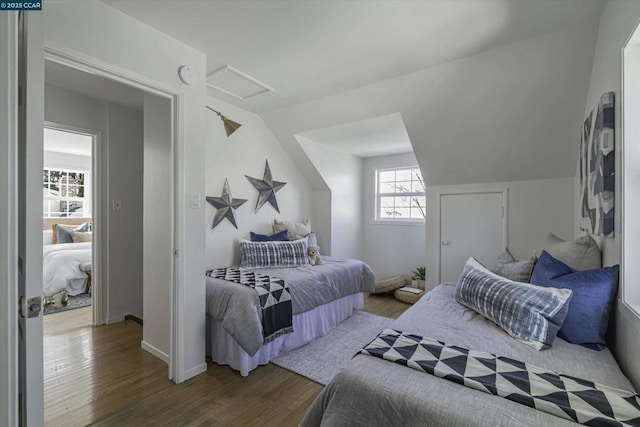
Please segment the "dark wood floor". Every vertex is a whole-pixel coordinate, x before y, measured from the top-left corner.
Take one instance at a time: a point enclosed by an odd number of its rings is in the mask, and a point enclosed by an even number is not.
[[[143,328],[132,320],[107,326],[95,327],[91,326],[91,308],[86,308],[45,316],[44,361],[45,422],[47,426],[83,426],[87,425],[110,426],[220,426],[235,425],[250,426],[265,425],[282,426],[297,425],[323,386],[296,374],[271,364],[259,367],[244,378],[230,368],[209,362],[207,372],[176,386],[167,379],[167,365],[140,348]],[[365,311],[394,319],[410,306],[396,300],[389,294],[365,296]]]

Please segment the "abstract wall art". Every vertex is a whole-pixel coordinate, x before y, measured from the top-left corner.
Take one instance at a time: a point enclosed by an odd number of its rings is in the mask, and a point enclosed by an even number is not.
[[[583,124],[581,135],[580,157],[581,209],[582,215],[580,229],[589,233],[607,237],[614,237],[614,200],[615,178],[615,141],[614,137],[615,125],[615,92],[607,92],[601,96],[599,103],[588,115]]]

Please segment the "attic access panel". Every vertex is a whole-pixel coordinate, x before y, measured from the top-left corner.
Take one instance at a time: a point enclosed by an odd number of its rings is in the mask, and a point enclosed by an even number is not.
[[[238,99],[243,100],[268,92],[275,92],[274,89],[240,71],[228,66],[224,66],[207,75],[207,85],[219,91]]]

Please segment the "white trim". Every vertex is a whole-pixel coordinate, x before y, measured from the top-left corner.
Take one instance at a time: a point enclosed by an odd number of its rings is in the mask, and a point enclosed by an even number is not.
[[[378,191],[379,181],[379,172],[417,169],[422,176],[422,171],[419,165],[413,163],[410,165],[404,165],[384,167],[372,167],[373,181],[374,182],[373,189],[374,194],[373,195],[373,225],[397,225],[404,226],[408,225],[415,226],[426,226],[426,212],[427,208],[426,203],[427,198],[426,189],[426,185],[424,182],[424,177],[422,177],[422,182],[425,189],[424,193],[414,192],[406,193],[407,196],[417,196],[425,198],[425,204],[424,208],[425,218],[379,218],[380,213],[379,208],[380,198],[386,196],[394,197],[403,193],[381,193]]]
[[[503,246],[508,248],[508,227],[509,223],[508,218],[509,205],[508,200],[508,187],[501,188],[478,190],[441,191],[437,191],[436,204],[437,243],[438,247],[436,264],[438,283],[441,283],[441,263],[442,257],[441,253],[442,249],[441,240],[441,200],[442,196],[454,195],[489,194],[502,194],[503,212]]]
[[[169,355],[143,340],[141,342],[141,348],[146,351],[152,354],[166,363],[169,364]]]
[[[191,378],[196,376],[207,371],[207,366],[206,362],[196,366],[186,371],[185,374],[187,378]]]
[[[108,162],[108,156],[103,156],[103,153],[108,152],[108,147],[102,146],[109,143],[107,139],[103,139],[100,131],[78,127],[56,122],[45,121],[43,127],[92,136],[91,197],[92,210],[91,215],[93,227],[92,254],[92,300],[93,322],[96,327],[105,323],[109,279],[102,274],[108,274],[109,269],[108,258],[108,235],[105,231],[107,223],[103,221],[104,208],[109,206],[103,200],[102,184],[109,183],[108,168],[102,164]]]
[[[184,113],[184,94],[176,88],[91,56],[73,50],[45,39],[45,58],[52,61],[95,75],[116,81],[159,96],[170,100],[173,114],[172,128],[173,186],[172,193],[174,209],[172,244],[175,254],[181,254],[185,245],[183,237],[183,194],[177,194],[176,189],[182,188],[183,172],[181,166],[182,154],[185,144],[185,138],[183,133]],[[183,258],[176,255],[174,272],[172,284],[172,294],[170,315],[171,319],[170,341],[172,350],[170,353],[168,378],[178,383],[190,378],[185,371],[184,363],[186,350],[185,341],[185,327],[186,323],[184,315],[186,309],[183,305],[184,291]],[[105,322],[109,323],[116,318],[107,318]],[[107,225],[106,235],[108,235],[108,220]]]
[[[108,317],[105,319],[105,323],[106,325],[110,325],[116,323],[123,322],[125,319],[125,315],[118,315],[120,316]]]
[[[18,108],[17,55],[18,33],[17,12],[3,12],[0,16],[0,49],[3,59],[0,65],[0,147],[0,199],[4,201],[4,206],[0,208],[0,257],[2,261],[0,281],[0,304],[4,305],[0,311],[0,334],[4,348],[0,353],[0,425],[18,426],[18,374],[19,370],[18,347],[18,324],[17,320],[18,280],[17,260],[18,256],[17,223],[17,154],[18,122],[17,114]]]

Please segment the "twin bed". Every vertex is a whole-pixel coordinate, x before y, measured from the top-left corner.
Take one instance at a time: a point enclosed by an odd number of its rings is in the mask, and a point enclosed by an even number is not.
[[[291,297],[293,332],[281,335],[268,342],[264,343],[262,320],[262,312],[258,296],[252,288],[228,281],[207,276],[206,286],[207,312],[207,352],[215,363],[230,366],[245,376],[259,365],[267,363],[281,352],[295,349],[326,333],[332,328],[353,314],[353,310],[364,309],[363,293],[374,291],[374,274],[366,264],[357,260],[324,257],[324,265],[305,265],[283,268],[260,268],[251,271],[283,279],[288,283]]]
[[[618,366],[611,352],[602,343],[617,284],[617,267],[584,266],[571,268],[544,252],[541,257],[519,263],[509,255],[498,274],[470,261],[466,264],[458,284],[442,284],[426,294],[351,360],[320,393],[302,420],[302,426],[411,425],[447,426],[472,425],[564,426],[579,423],[602,426],[640,425],[640,397]],[[329,258],[324,265],[255,269],[256,274],[282,278],[289,284],[293,331],[265,340],[262,298],[253,288],[213,277],[207,277],[207,351],[215,363],[232,366],[244,376],[259,365],[267,363],[281,352],[295,349],[322,335],[363,306],[363,292],[373,292],[374,276],[369,267],[360,261]],[[596,304],[601,327],[594,326],[582,317],[577,339],[569,326],[572,322],[569,302],[573,297],[574,311],[592,303],[594,292],[587,289],[593,277],[598,288],[609,282],[608,296]],[[578,286],[571,291],[555,282],[571,276]],[[579,345],[575,343],[590,328],[596,334]],[[578,245],[572,253],[581,253],[579,263],[586,262],[584,246]],[[551,260],[555,263],[550,277],[540,279]],[[501,275],[520,274],[524,273],[528,280],[507,279]],[[464,292],[471,290],[477,305],[465,300]],[[550,284],[530,283],[549,278]],[[562,255],[566,246],[554,250]],[[483,287],[489,294],[477,293]],[[554,270],[560,264],[565,271]]]

